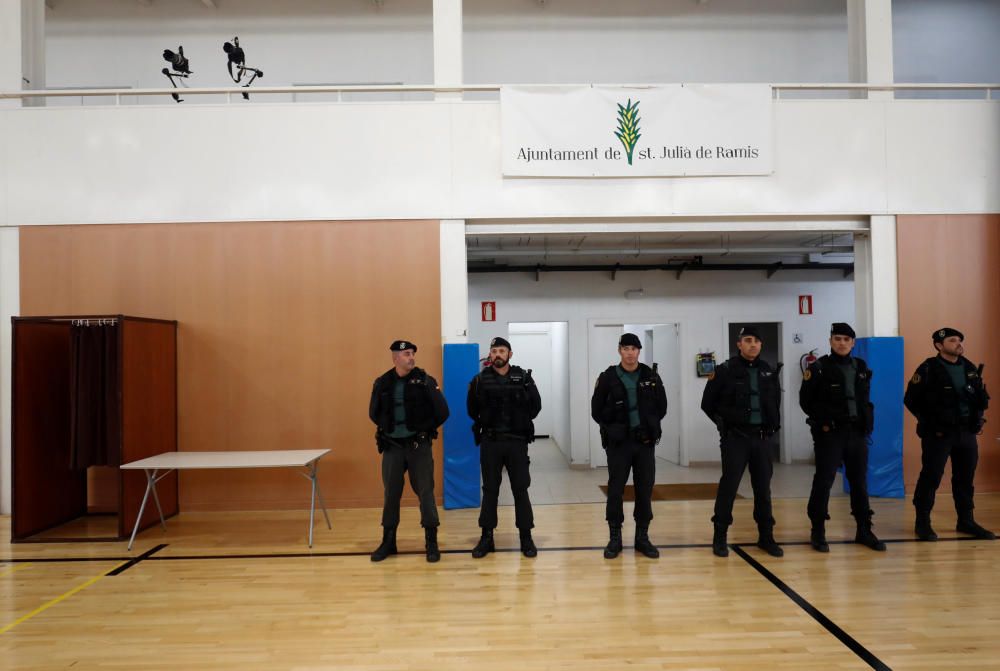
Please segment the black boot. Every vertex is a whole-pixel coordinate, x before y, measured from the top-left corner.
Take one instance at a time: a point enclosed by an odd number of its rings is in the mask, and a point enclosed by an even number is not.
[[[811,531],[810,542],[813,549],[822,553],[828,553],[830,549],[827,541],[825,537],[825,521],[819,521],[813,523]]]
[[[609,525],[610,539],[604,550],[604,557],[607,559],[615,559],[623,549],[621,527],[620,525]]]
[[[938,540],[938,536],[931,527],[930,512],[922,512],[918,511],[916,515],[915,533],[920,541],[933,542]]]
[[[768,554],[774,557],[783,557],[784,552],[774,539],[773,534],[773,529],[770,527],[758,527],[759,531],[759,537],[757,543],[757,547],[763,550]]]
[[[376,562],[382,561],[391,555],[397,554],[396,537],[396,527],[384,527],[382,542],[378,547],[371,555],[371,561]]]
[[[640,553],[647,557],[652,559],[659,558],[660,554],[658,548],[648,539],[648,526],[637,526],[636,529],[634,547],[635,551]]]
[[[714,527],[713,542],[712,546],[713,554],[719,557],[728,557],[729,553],[727,539],[727,534],[728,526],[723,524],[715,523]]]
[[[532,538],[530,529],[519,530],[520,542],[520,548],[522,553],[525,557],[532,558],[537,557],[537,549]]]
[[[425,541],[426,561],[431,563],[438,562],[441,557],[437,541],[437,527],[425,527]]]
[[[857,521],[857,530],[855,540],[856,543],[861,544],[873,550],[883,553],[886,549],[885,543],[878,539],[872,530],[872,523],[870,518],[859,518]]]
[[[488,529],[484,528],[482,531],[481,537],[477,544],[472,551],[472,557],[477,559],[485,557],[488,553],[495,552],[495,544],[494,540],[493,529]]]
[[[975,538],[985,540],[995,540],[996,536],[993,532],[982,527],[975,521],[971,511],[960,514],[956,528],[958,532],[974,536]]]

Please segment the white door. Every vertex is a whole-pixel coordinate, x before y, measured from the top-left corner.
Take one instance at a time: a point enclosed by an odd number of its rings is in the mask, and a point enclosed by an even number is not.
[[[677,464],[681,464],[680,443],[681,432],[680,419],[681,415],[680,394],[681,373],[680,369],[679,328],[674,324],[666,324],[652,326],[652,361],[658,363],[658,372],[666,387],[668,404],[668,414],[661,426],[662,438],[656,449],[656,456]]]
[[[587,416],[590,415],[589,399],[598,376],[609,366],[620,362],[620,357],[617,350],[619,338],[623,332],[624,324],[614,324],[592,323],[589,328],[588,347],[588,364],[590,387],[588,398]],[[589,419],[591,467],[595,468],[607,466],[606,454],[601,444],[599,428],[597,424]]]
[[[552,345],[550,332],[521,332],[509,334],[512,352],[511,364],[532,370],[532,376],[538,389],[542,402],[541,412],[534,421],[534,430],[536,435],[553,435],[552,381]]]

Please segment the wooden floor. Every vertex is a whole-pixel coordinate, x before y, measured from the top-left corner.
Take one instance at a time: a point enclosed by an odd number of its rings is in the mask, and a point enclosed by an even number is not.
[[[535,560],[517,554],[511,508],[502,508],[498,544],[507,550],[477,561],[467,554],[477,537],[476,511],[442,511],[441,543],[446,555],[435,566],[424,561],[416,510],[404,510],[399,549],[410,552],[373,565],[367,556],[379,540],[378,510],[332,510],[333,531],[317,522],[315,548],[305,547],[306,518],[303,512],[184,514],[140,535],[132,554],[123,543],[2,544],[0,552],[0,669],[462,669],[520,671],[531,669],[978,669],[997,668],[1000,650],[1000,610],[995,589],[1000,576],[1000,543],[957,539],[949,497],[943,497],[934,521],[942,542],[913,542],[911,505],[899,500],[875,500],[877,533],[892,543],[883,555],[851,543],[835,544],[827,556],[808,548],[804,499],[776,500],[777,537],[787,545],[784,559],[770,558],[755,548],[750,501],[738,501],[729,559],[715,558],[709,550],[711,502],[656,502],[651,535],[663,551],[654,562],[627,551],[615,561],[602,559],[606,531],[601,504],[537,506],[535,537],[541,551]],[[833,499],[830,541],[854,539],[846,499]],[[977,516],[984,525],[1000,530],[1000,495],[979,495]],[[0,518],[0,536],[9,538],[9,518]]]

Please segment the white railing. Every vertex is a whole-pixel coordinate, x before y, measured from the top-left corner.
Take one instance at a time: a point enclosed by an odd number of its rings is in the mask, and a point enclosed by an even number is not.
[[[494,84],[445,87],[430,85],[393,85],[307,86],[235,87],[92,89],[29,90],[6,92],[0,92],[0,99],[19,99],[23,101],[46,98],[87,97],[113,97],[116,105],[121,105],[123,95],[133,97],[225,95],[227,104],[233,101],[233,96],[281,94],[337,94],[337,101],[342,102],[344,94],[384,94],[417,93],[447,94],[482,93],[498,93],[502,86]],[[797,91],[806,92],[953,92],[958,91],[981,92],[984,100],[993,100],[993,91],[1000,91],[1000,83],[946,83],[930,84],[918,83],[881,85],[849,83],[778,83],[771,85],[775,99],[781,99],[782,93]],[[657,84],[614,84],[620,86],[644,88],[658,85]]]

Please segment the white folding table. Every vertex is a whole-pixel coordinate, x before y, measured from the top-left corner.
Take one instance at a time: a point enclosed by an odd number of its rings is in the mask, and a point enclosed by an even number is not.
[[[173,470],[292,467],[304,468],[305,472],[299,474],[311,481],[312,488],[309,521],[308,545],[312,548],[315,505],[318,496],[328,527],[332,528],[322,495],[317,483],[317,467],[319,459],[328,453],[329,449],[308,450],[242,451],[207,452],[168,452],[121,465],[123,470],[144,470],[146,477],[147,485],[128,546],[131,551],[150,493],[159,512],[162,528],[167,528],[156,490],[156,484]]]

